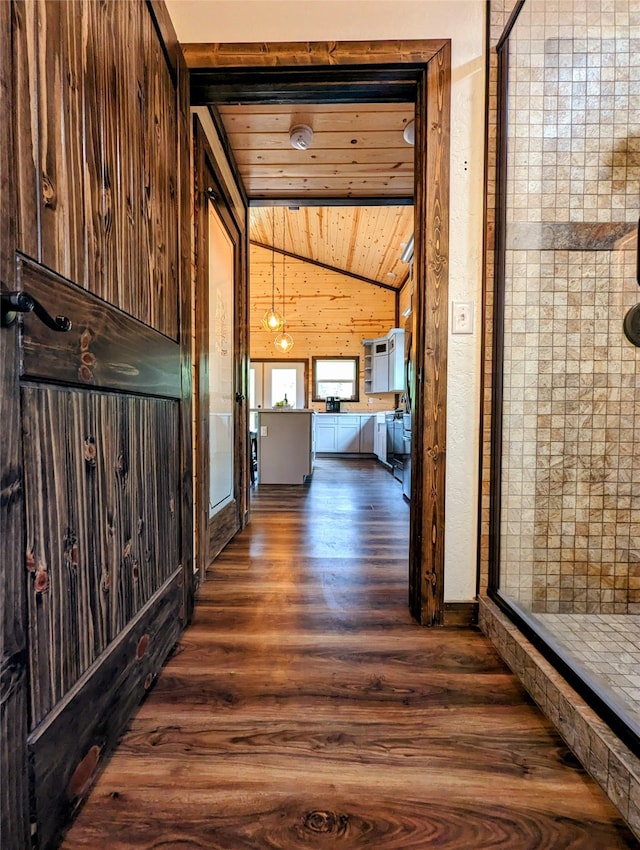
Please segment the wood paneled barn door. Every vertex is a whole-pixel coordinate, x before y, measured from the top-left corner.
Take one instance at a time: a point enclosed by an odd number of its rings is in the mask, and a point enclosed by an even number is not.
[[[148,2],[15,0],[0,9],[0,107],[0,280],[4,322],[0,332],[0,492],[0,846],[5,850],[47,849],[56,845],[61,830],[84,797],[134,709],[149,689],[189,616],[193,599],[191,475],[191,349],[188,73],[179,54],[157,35],[164,27]],[[56,330],[56,316],[68,317],[68,330]]]
[[[34,811],[41,846],[46,846],[90,785],[103,755],[113,747],[126,720],[151,684],[180,632],[181,585],[180,526],[180,345],[21,255],[17,261],[17,287],[72,321],[69,333],[54,333],[31,312],[24,318],[19,338],[21,427],[23,438],[24,497],[26,524],[25,554],[30,710],[28,754],[32,776]]]

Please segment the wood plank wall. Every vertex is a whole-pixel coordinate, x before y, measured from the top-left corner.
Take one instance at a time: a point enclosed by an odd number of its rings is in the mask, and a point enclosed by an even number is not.
[[[252,360],[280,359],[284,356],[293,361],[307,360],[309,377],[308,398],[311,399],[311,358],[315,356],[356,356],[360,358],[360,402],[348,404],[348,410],[368,412],[390,409],[395,406],[395,394],[383,393],[373,396],[364,396],[364,366],[362,340],[386,335],[395,322],[395,292],[295,259],[287,258],[285,265],[285,314],[288,331],[294,339],[294,345],[289,354],[284,355],[276,350],[273,343],[274,336],[261,328],[262,316],[271,305],[272,255],[269,250],[252,245],[250,251],[250,351]],[[282,313],[282,281],[283,255],[275,255],[275,307]],[[324,405],[316,403],[309,405],[322,410]]]
[[[176,97],[174,84],[147,5],[143,2],[46,2],[42,0],[16,0],[14,7],[14,58],[17,92],[17,126],[16,163],[19,175],[19,247],[24,253],[176,340],[179,314],[177,244]]]

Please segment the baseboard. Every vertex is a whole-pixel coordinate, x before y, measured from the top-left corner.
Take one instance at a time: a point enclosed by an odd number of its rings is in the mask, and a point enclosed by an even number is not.
[[[478,624],[478,601],[470,601],[468,602],[444,602],[444,627],[469,627]]]

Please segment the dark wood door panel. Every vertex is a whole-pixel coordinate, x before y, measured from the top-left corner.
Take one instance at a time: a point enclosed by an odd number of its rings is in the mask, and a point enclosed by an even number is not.
[[[174,571],[157,593],[122,632],[96,664],[77,684],[57,708],[29,737],[28,748],[35,807],[38,814],[36,841],[40,850],[56,847],[60,829],[69,819],[96,778],[106,756],[115,745],[122,729],[155,680],[165,659],[178,639],[180,630],[179,610],[182,603],[181,573],[179,569]]]
[[[193,602],[191,466],[191,271],[188,76],[179,50],[166,51],[151,2],[11,0],[0,9],[0,91],[0,279],[3,291],[25,289],[55,315],[68,315],[74,326],[70,333],[51,333],[31,313],[0,333],[0,414],[3,460],[0,472],[0,734],[0,842],[3,850],[51,847],[107,754],[175,641]],[[22,441],[29,455],[25,476]]]
[[[18,366],[17,329],[0,329],[0,440],[2,460],[0,470],[0,841],[4,850],[20,850],[29,846],[28,778],[26,751],[28,687],[26,656],[27,629],[25,615],[26,605],[24,575],[21,568],[24,548],[22,464],[20,433],[20,409],[18,401]],[[14,156],[13,136],[17,82],[12,63],[5,58],[10,56],[14,31],[12,25],[12,3],[0,3],[0,99],[0,281],[3,287],[13,287],[15,263],[17,165]]]
[[[176,163],[177,116],[175,86],[146,2],[63,2],[59,0],[18,1],[14,3],[15,33],[13,56],[16,71],[18,127],[16,150],[21,182],[19,201],[19,248],[70,279],[176,340],[179,323]]]
[[[38,723],[53,708],[172,573],[179,563],[179,410],[177,401],[26,385],[22,391],[27,537],[27,554],[32,710],[32,726]]]
[[[179,346],[174,341],[27,257],[17,255],[17,285],[38,300],[53,315],[64,315],[72,321],[72,329],[67,333],[53,333],[32,314],[25,314],[21,336],[22,358],[22,377],[41,379],[61,383],[104,388],[179,398],[181,394],[181,367]]]

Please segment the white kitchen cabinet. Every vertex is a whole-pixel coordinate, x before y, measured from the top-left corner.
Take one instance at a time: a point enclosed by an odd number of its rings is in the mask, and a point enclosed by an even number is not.
[[[372,394],[372,388],[373,348],[373,340],[363,340],[364,358],[364,390],[365,394]]]
[[[374,441],[376,418],[374,414],[364,415],[360,414],[360,454],[370,454],[374,453]]]
[[[360,415],[352,414],[342,414],[337,417],[337,447],[336,451],[340,453],[360,453]]]
[[[316,416],[315,423],[315,451],[321,453],[370,454],[374,452],[374,438],[375,414],[351,414],[343,413],[334,415],[321,413]]]
[[[316,452],[324,452],[335,453],[337,450],[337,425],[338,415],[318,414],[315,420],[315,431],[316,437],[315,446]]]
[[[388,340],[385,336],[384,338],[374,339],[372,347],[372,393],[388,392],[389,375]]]
[[[395,328],[390,331],[388,338],[388,390],[391,392],[405,392],[405,387],[404,338],[404,330]]]
[[[375,417],[374,450],[374,452],[379,460],[385,464],[387,461],[387,433],[386,412],[382,411],[377,413]]]
[[[386,337],[365,341],[365,392],[372,394],[386,392],[404,392],[405,388],[404,349],[404,330],[399,328],[392,328]],[[367,371],[369,361],[371,365],[369,375]]]

